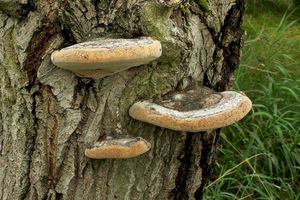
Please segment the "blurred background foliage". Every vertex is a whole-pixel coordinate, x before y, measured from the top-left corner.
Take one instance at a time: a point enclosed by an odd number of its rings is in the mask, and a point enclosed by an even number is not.
[[[300,200],[300,7],[300,0],[246,0],[247,4],[245,20],[244,21],[245,39],[240,66],[235,75],[235,90],[244,92],[253,100],[253,109],[243,120],[221,130],[221,138],[213,180],[207,185],[205,199],[259,199]]]

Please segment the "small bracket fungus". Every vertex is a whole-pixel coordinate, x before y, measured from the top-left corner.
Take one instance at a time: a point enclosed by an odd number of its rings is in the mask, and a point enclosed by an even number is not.
[[[136,66],[146,64],[161,56],[161,43],[148,37],[143,37],[136,39],[100,39],[88,42],[81,43],[70,46],[60,50],[54,51],[51,56],[52,62],[58,67],[72,71],[81,77],[90,77],[95,79],[99,79],[130,68]]]
[[[129,114],[132,118],[166,128],[179,131],[196,132],[219,128],[233,123],[243,118],[250,110],[252,106],[252,103],[250,99],[244,95],[240,93],[232,91],[227,91],[218,93],[206,87],[202,87],[195,90],[190,90],[178,92],[173,92],[161,98],[163,99],[157,99],[145,101],[140,101],[133,104],[129,110]]]
[[[119,158],[130,158],[135,157],[142,154],[146,152],[151,148],[151,144],[147,141],[140,137],[136,137],[138,138],[133,138],[111,139],[107,139],[103,141],[99,142],[98,142],[92,146],[92,147],[85,150],[85,155],[90,158],[95,159]]]

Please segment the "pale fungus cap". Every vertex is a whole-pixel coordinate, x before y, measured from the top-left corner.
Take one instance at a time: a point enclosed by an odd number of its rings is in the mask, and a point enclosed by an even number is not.
[[[99,142],[98,142],[92,146],[92,147],[85,150],[85,155],[90,158],[95,159],[120,158],[118,159],[125,158],[130,158],[135,157],[142,154],[146,152],[151,149],[151,144],[147,141],[140,137],[136,137],[138,138],[131,138],[113,139],[109,139]]]
[[[75,72],[78,76],[85,77],[89,77],[97,79],[114,74],[115,73],[126,70],[132,67],[149,63],[160,56],[162,52],[160,42],[149,37],[141,37],[143,38],[131,39],[100,39],[93,41],[76,44],[53,52],[51,56],[51,59],[54,64],[59,67],[65,69]]]
[[[252,104],[251,100],[246,96],[240,93],[232,91],[227,91],[219,93],[213,92],[204,96],[200,97],[201,93],[197,93],[194,89],[186,92],[176,93],[168,96],[168,99],[165,99],[157,101],[140,101],[133,104],[129,110],[129,114],[132,118],[162,127],[178,131],[196,132],[219,128],[229,125],[241,119],[251,110]]]

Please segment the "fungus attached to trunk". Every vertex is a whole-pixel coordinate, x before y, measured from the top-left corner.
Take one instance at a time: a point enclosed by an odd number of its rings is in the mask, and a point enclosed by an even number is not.
[[[54,64],[59,67],[65,69],[75,72],[79,76],[84,77],[88,77],[97,79],[114,74],[115,73],[126,70],[132,67],[148,63],[161,56],[161,45],[159,41],[146,37],[134,39],[98,39],[93,41],[76,44],[53,52],[51,56],[51,59]]]
[[[85,155],[90,158],[95,159],[119,158],[130,158],[135,157],[142,154],[146,152],[151,148],[151,144],[147,141],[140,137],[136,137],[138,138],[133,138],[111,139],[107,139],[100,142],[95,143],[92,147],[85,150]]]
[[[129,114],[132,118],[162,127],[179,131],[196,132],[219,128],[233,123],[243,118],[250,110],[252,106],[251,100],[246,96],[240,93],[232,91],[227,91],[218,93],[206,87],[201,87],[201,88],[171,93],[159,99],[140,101],[133,104],[129,110]]]

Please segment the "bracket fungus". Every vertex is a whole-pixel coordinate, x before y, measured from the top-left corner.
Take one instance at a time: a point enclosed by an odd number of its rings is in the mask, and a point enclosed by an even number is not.
[[[241,119],[251,110],[252,104],[251,100],[246,96],[240,93],[232,91],[227,91],[218,93],[206,87],[202,87],[197,89],[181,91],[168,94],[159,99],[139,101],[133,104],[129,110],[129,114],[132,118],[162,127],[178,131],[196,132],[219,128],[233,123]]]
[[[72,71],[81,77],[88,77],[98,79],[126,70],[132,67],[149,63],[160,56],[162,52],[160,42],[149,37],[141,37],[143,38],[129,39],[99,39],[92,41],[76,44],[53,52],[51,56],[52,63],[59,67]]]
[[[111,139],[107,139],[100,142],[95,143],[92,147],[85,150],[85,155],[90,158],[95,159],[119,158],[130,158],[135,157],[142,154],[146,152],[151,148],[151,144],[147,141],[140,137],[136,137],[138,138],[131,138]]]

